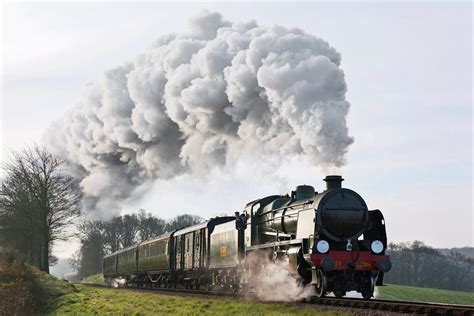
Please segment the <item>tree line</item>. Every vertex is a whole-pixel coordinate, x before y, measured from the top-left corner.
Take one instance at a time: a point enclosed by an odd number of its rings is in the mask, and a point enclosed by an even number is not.
[[[79,226],[79,232],[78,236],[81,241],[81,247],[71,260],[72,264],[77,271],[77,277],[81,278],[102,272],[102,258],[108,254],[128,247],[134,244],[171,231],[196,224],[202,222],[203,218],[193,215],[186,214],[177,216],[167,221],[148,213],[144,210],[140,210],[137,214],[129,214],[115,217],[109,220],[98,220],[94,221],[90,220],[83,221]]]
[[[384,282],[388,283],[395,284],[463,291],[474,291],[474,258],[466,256],[457,251],[450,251],[444,254],[440,251],[429,246],[420,241],[406,243],[390,243],[387,253],[391,256],[392,266],[392,270],[384,276]]]

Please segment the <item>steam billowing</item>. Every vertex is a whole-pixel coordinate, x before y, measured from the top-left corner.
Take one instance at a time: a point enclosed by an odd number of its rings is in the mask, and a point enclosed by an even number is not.
[[[141,185],[156,178],[169,179],[184,173],[202,174],[217,166],[229,166],[242,157],[281,157],[303,155],[312,163],[324,167],[340,166],[344,164],[344,156],[353,139],[349,136],[345,119],[350,105],[345,99],[346,86],[343,71],[339,68],[341,55],[325,41],[298,29],[288,29],[280,26],[260,27],[255,22],[233,23],[223,20],[221,14],[204,12],[190,21],[190,31],[184,34],[170,34],[159,38],[153,46],[132,62],[106,71],[98,83],[89,85],[79,105],[68,113],[47,132],[48,143],[66,159],[72,171],[81,181],[88,210],[109,208],[114,201],[129,197]]]
[[[251,292],[248,296],[264,301],[282,301],[291,302],[307,298],[314,294],[314,287],[310,285],[304,285],[289,274],[289,261],[287,257],[280,258],[276,260],[271,260],[267,253],[261,252],[252,252],[247,256],[246,261],[251,269],[250,284]]]

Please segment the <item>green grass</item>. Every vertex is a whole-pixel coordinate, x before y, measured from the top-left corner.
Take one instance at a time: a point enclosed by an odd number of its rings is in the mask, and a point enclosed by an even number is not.
[[[301,308],[282,303],[267,304],[250,301],[219,298],[206,298],[190,296],[180,296],[141,292],[124,289],[98,288],[82,285],[77,285],[79,292],[65,295],[58,298],[49,308],[46,312],[50,315],[62,315],[66,314],[81,315],[101,314],[127,315],[239,315],[342,315],[342,313],[319,311],[312,308]]]
[[[389,284],[389,285],[382,287],[377,287],[378,293],[377,298],[380,299],[423,302],[451,304],[474,305],[474,293],[469,292],[453,291],[407,286]]]
[[[86,278],[83,283],[94,284],[98,284],[103,285],[104,283],[104,278],[102,273],[94,275],[93,275]]]
[[[22,260],[16,258],[14,254],[7,252],[0,254],[0,315],[29,315],[41,313],[43,307],[47,306],[57,300],[57,298],[63,295],[70,294],[76,291],[74,286],[65,281],[58,279],[27,264]]]
[[[51,275],[31,267],[30,268],[33,274],[36,284],[42,289],[42,293],[44,305],[47,305],[53,302],[57,297],[68,294],[73,293],[76,291],[75,287],[67,281],[58,279]]]
[[[198,315],[202,314],[209,315],[326,315],[338,315],[336,312],[319,311],[312,308],[302,308],[283,303],[274,303],[268,304],[251,301],[246,301],[221,298],[204,298],[191,296],[187,297],[175,295],[165,295],[124,289],[98,288],[82,285],[75,285],[79,291],[60,296],[45,310],[46,314],[53,315],[71,314],[75,315],[92,314],[143,315]],[[383,287],[378,287],[378,298],[382,299],[425,302],[470,305],[474,305],[474,293],[451,291],[396,285],[390,285]],[[101,275],[97,275],[87,278],[86,283],[101,283]]]

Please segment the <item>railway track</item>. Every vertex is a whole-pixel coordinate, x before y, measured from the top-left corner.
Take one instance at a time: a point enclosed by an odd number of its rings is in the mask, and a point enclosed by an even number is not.
[[[367,301],[365,300],[353,298],[341,298],[341,299],[329,297],[322,298],[310,297],[307,303],[331,306],[345,307],[389,312],[417,314],[434,315],[462,315],[469,316],[474,315],[474,306],[430,303],[412,302],[389,300],[372,299]]]
[[[345,308],[357,309],[369,311],[376,311],[397,313],[433,315],[474,316],[474,306],[464,305],[413,302],[389,300],[383,300],[377,299],[365,300],[354,298],[335,298],[331,297],[319,298],[315,296],[311,296],[302,300],[295,301],[295,303],[313,305],[331,306]],[[251,293],[236,293],[224,291],[193,290],[181,288],[176,288],[134,287],[120,287],[116,289],[129,289],[143,291],[152,291],[173,294],[187,294],[211,296],[224,297],[238,297],[248,299],[256,299]],[[84,285],[98,287],[108,287],[105,285],[80,283]]]

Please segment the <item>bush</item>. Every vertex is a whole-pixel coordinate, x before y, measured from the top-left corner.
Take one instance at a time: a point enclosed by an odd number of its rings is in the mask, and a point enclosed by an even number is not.
[[[0,315],[28,315],[37,311],[41,300],[41,290],[35,283],[33,279],[33,274],[28,270],[24,261],[21,257],[17,257],[15,253],[10,251],[5,251],[0,254],[0,301],[4,304],[0,304]]]
[[[10,251],[4,251],[0,253],[0,303],[0,315],[31,315],[39,312],[45,306],[46,306],[59,296],[76,291],[74,287],[68,283],[57,279],[26,264],[25,260]]]

